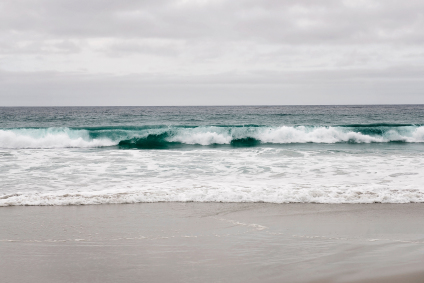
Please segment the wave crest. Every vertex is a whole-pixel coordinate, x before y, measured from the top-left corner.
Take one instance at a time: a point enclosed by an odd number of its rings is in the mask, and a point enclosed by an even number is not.
[[[199,145],[203,146],[216,145],[227,145],[239,147],[248,146],[256,146],[262,144],[324,143],[380,143],[395,142],[418,143],[424,142],[424,126],[380,126],[363,125],[359,126],[332,126],[328,127],[296,126],[264,127],[254,126],[243,127],[237,126],[229,126],[219,127],[215,126],[203,127],[150,127],[146,126],[137,128],[126,127],[118,128],[113,127],[77,129],[64,128],[16,129],[6,129],[0,130],[0,148],[30,148],[95,147],[118,146],[122,148],[157,149],[165,149],[190,145]]]
[[[80,148],[95,147],[110,146],[115,144],[114,142],[108,139],[91,139],[87,130],[71,130],[67,128],[47,128],[45,129],[24,129],[4,130],[0,130],[0,148],[65,148],[63,147]]]

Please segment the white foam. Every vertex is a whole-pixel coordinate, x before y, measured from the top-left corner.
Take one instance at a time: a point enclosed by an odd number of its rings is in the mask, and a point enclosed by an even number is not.
[[[70,147],[77,148],[110,146],[116,144],[116,142],[106,139],[90,139],[87,130],[71,130],[67,128],[47,128],[45,129],[24,129],[4,130],[0,130],[0,148],[63,148]]]
[[[424,157],[423,152],[391,151],[389,155],[375,151],[351,154],[345,152],[309,151],[299,151],[272,148],[254,149],[206,149],[186,151],[133,151],[111,150],[103,151],[60,149],[43,150],[27,149],[0,151],[2,175],[8,178],[0,178],[0,206],[27,205],[65,205],[180,201],[213,202],[259,202],[282,203],[294,202],[337,203],[395,203],[424,202]]]
[[[325,203],[329,204],[346,203],[424,203],[424,191],[408,190],[394,190],[369,187],[368,189],[346,189],[344,188],[320,191],[316,190],[301,189],[295,190],[284,190],[284,188],[256,188],[252,187],[253,190],[249,192],[246,188],[226,187],[183,188],[179,188],[174,190],[158,190],[153,193],[152,188],[143,190],[120,192],[105,191],[70,193],[39,193],[39,192],[8,195],[4,195],[0,197],[0,206],[29,206],[74,205],[109,204],[118,204],[162,202],[219,202],[252,203],[256,202],[271,203]]]
[[[230,144],[233,139],[239,139],[252,137],[264,143],[282,144],[299,143],[326,143],[330,144],[343,142],[364,143],[380,143],[393,141],[416,142],[424,142],[424,127],[417,127],[409,126],[399,132],[398,130],[390,130],[381,136],[372,136],[353,131],[351,129],[343,127],[311,127],[299,126],[297,127],[283,126],[282,127],[234,128],[202,127],[191,129],[178,129],[167,140],[173,142],[179,142],[187,144],[198,144],[202,145],[221,144]]]
[[[135,138],[145,138],[150,134],[161,134],[166,130],[169,135],[165,141],[187,144],[209,145],[216,144],[230,144],[233,139],[254,138],[263,143],[283,144],[298,143],[338,143],[342,142],[365,143],[381,143],[393,141],[401,141],[413,143],[419,143],[424,142],[424,127],[405,126],[389,130],[381,135],[372,136],[353,131],[349,128],[341,127],[310,127],[300,126],[296,127],[283,126],[279,127],[208,127],[186,128],[148,129],[138,131],[130,130],[117,130],[120,134],[103,132],[104,138],[91,139],[88,131],[65,128],[21,129],[12,129],[0,130],[0,148],[31,148],[98,147],[117,145],[120,140]],[[113,139],[107,138],[107,134],[112,135]]]
[[[342,128],[326,127],[308,128],[303,126],[295,127],[288,127],[285,126],[277,128],[271,128],[259,131],[259,132],[255,137],[265,143],[332,143],[353,141],[359,143],[382,142],[385,140],[379,137],[373,137],[355,132],[344,132]]]
[[[415,129],[412,134],[412,138],[408,139],[409,142],[424,142],[424,126],[423,126]]]
[[[186,144],[198,144],[202,145],[221,144],[229,144],[232,139],[231,135],[214,132],[209,131],[203,132],[189,131],[181,131],[172,137],[167,140],[173,142],[180,142]]]

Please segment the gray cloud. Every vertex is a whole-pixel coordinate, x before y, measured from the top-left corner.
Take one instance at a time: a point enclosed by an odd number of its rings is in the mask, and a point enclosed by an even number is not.
[[[112,37],[123,38],[127,37],[168,38],[188,39],[193,38],[212,38],[229,40],[256,39],[288,44],[327,43],[361,43],[390,42],[401,40],[411,43],[421,43],[424,37],[422,33],[424,2],[415,0],[401,1],[386,0],[350,1],[316,0],[316,1],[295,0],[278,1],[274,0],[254,1],[169,1],[121,1],[43,0],[35,1],[27,0],[15,1],[3,1],[0,16],[0,26],[2,31],[33,32],[55,37]]]
[[[61,104],[72,103],[71,93],[83,93],[85,98],[93,97],[92,102],[119,103],[108,95],[106,100],[99,99],[102,93],[110,93],[112,89],[122,94],[128,102],[153,104],[162,102],[190,104],[218,104],[233,103],[240,95],[250,104],[260,103],[264,92],[270,93],[264,104],[297,102],[314,101],[327,97],[326,103],[373,103],[397,102],[419,103],[424,91],[423,77],[424,55],[422,47],[424,40],[424,2],[416,0],[317,0],[313,1],[299,0],[248,0],[240,1],[218,0],[153,0],[137,1],[133,0],[115,1],[91,0],[3,0],[0,4],[0,103],[10,105],[22,103],[22,97],[27,97],[28,101]],[[278,94],[287,92],[294,93],[303,99],[286,98],[278,100]],[[137,98],[150,92],[170,99]],[[395,99],[394,89],[409,93]],[[219,96],[211,89],[219,89],[228,96]],[[35,94],[49,99],[33,99]]]
[[[96,105],[215,105],[242,104],[246,105],[301,104],[421,104],[424,85],[424,68],[411,68],[397,67],[377,71],[361,70],[332,71],[280,72],[259,71],[248,74],[223,73],[205,76],[191,76],[167,77],[150,74],[138,74],[123,76],[116,76],[112,74],[96,75],[83,75],[76,73],[38,72],[21,73],[0,72],[0,86],[2,90],[2,104],[7,106],[20,105],[26,106],[37,105],[65,106]]]

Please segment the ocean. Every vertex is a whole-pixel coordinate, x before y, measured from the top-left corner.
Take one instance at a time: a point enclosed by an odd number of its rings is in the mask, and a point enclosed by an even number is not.
[[[145,202],[250,202],[283,203],[424,203],[424,105],[359,105],[355,106],[221,106],[187,107],[0,107],[0,206],[35,205],[64,205],[140,203]]]

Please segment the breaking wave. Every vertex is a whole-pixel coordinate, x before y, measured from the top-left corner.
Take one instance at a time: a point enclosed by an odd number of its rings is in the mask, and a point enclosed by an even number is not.
[[[314,126],[287,126],[273,127],[249,125],[245,126],[168,127],[164,126],[122,127],[72,128],[28,128],[6,129],[0,130],[0,148],[81,148],[117,146],[121,148],[154,149],[166,149],[191,145],[204,146],[211,146],[224,145],[236,147],[247,147],[270,144],[321,143],[384,143],[393,142],[416,143],[424,142],[424,126],[415,125],[371,124],[366,125]]]
[[[111,146],[116,143],[109,139],[94,139],[90,138],[90,133],[86,130],[74,130],[67,128],[46,128],[42,129],[16,129],[0,130],[0,148],[81,148],[96,147]]]

